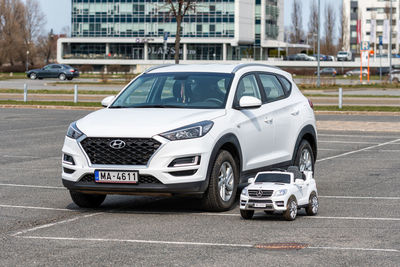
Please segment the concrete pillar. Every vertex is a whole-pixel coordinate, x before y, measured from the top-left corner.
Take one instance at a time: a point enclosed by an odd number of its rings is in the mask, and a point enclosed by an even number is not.
[[[148,43],[144,43],[144,51],[143,52],[144,56],[144,60],[147,61],[148,59]]]
[[[227,59],[227,44],[225,43],[223,43],[223,61],[226,61]]]
[[[260,59],[261,61],[264,60],[263,55],[263,47],[260,47]]]
[[[110,44],[108,43],[106,43],[106,56],[107,58],[110,52]]]
[[[183,45],[183,60],[186,61],[187,59],[187,45],[185,42]]]

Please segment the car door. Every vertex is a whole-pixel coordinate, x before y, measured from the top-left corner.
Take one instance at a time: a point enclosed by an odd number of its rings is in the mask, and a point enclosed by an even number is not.
[[[268,109],[263,104],[261,107],[248,109],[236,109],[234,115],[235,120],[238,133],[238,138],[241,145],[243,157],[243,170],[245,171],[264,167],[270,165],[271,159],[271,154],[273,154],[274,127],[272,118],[269,113]],[[256,75],[254,73],[243,76],[239,82],[238,85],[235,97],[235,106],[237,106],[241,97],[246,96],[251,96],[262,100],[262,94],[260,90]]]
[[[51,68],[49,73],[49,77],[52,78],[58,78],[59,75],[62,69],[63,68],[59,65],[51,65]]]
[[[286,79],[269,73],[259,73],[259,78],[267,99],[266,107],[268,107],[269,116],[273,118],[274,130],[274,143],[273,148],[274,154],[271,160],[274,164],[290,161],[292,159],[292,155],[297,137],[299,125],[301,124],[301,107],[302,103],[289,95],[286,91],[284,86],[279,79]],[[289,84],[291,83],[286,80]]]

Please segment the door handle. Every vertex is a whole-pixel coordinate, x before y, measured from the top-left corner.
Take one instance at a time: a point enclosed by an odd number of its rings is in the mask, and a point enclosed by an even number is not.
[[[271,118],[267,118],[267,116],[264,120],[264,122],[268,124],[272,124],[273,123],[273,119]]]
[[[300,112],[299,110],[296,111],[291,113],[291,115],[296,116],[298,116]]]

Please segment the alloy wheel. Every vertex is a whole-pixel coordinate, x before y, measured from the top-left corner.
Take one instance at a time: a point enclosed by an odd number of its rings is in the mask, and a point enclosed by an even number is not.
[[[234,174],[232,165],[228,162],[224,162],[221,166],[219,171],[218,180],[218,190],[220,194],[221,199],[226,202],[230,200],[233,194],[234,184]]]

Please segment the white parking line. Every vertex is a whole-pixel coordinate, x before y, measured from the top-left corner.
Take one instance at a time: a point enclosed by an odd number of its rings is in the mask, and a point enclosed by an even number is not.
[[[373,142],[367,142],[351,141],[328,141],[318,140],[318,143],[329,143],[346,144],[373,144],[377,145],[375,144],[379,144],[381,143]]]
[[[8,158],[31,158],[36,159],[40,157],[31,156],[15,155],[4,155],[1,157]]]
[[[400,197],[370,197],[352,196],[317,196],[320,198],[324,198],[341,199],[365,199],[382,200],[400,200]]]
[[[373,217],[375,218],[369,217],[336,217],[330,216],[332,217],[324,216],[311,216],[313,217],[307,216],[305,216],[301,218],[313,219],[317,219],[342,220],[360,220],[379,221],[400,221],[400,218],[381,218]]]
[[[324,136],[341,137],[347,137],[364,138],[377,138],[388,139],[399,138],[399,136],[389,136],[371,135],[354,135],[336,134],[323,134],[319,133],[318,136]]]
[[[58,125],[48,126],[39,127],[27,128],[15,129],[11,129],[1,130],[4,132],[24,132],[34,130],[48,129],[53,128],[60,128],[62,127],[66,129],[68,128],[68,125],[66,124],[62,125]]]
[[[390,144],[392,144],[400,141],[400,139],[395,139],[397,140],[394,140],[383,143],[377,145],[371,146],[364,148],[348,152],[333,156],[317,160],[316,162],[322,162],[324,161],[333,159],[349,155],[353,154],[367,150],[374,148],[380,147],[383,146]]]
[[[3,208],[9,208],[16,209],[14,208],[26,209],[43,210],[61,211],[74,211],[76,212],[80,210],[75,210],[60,208],[43,207],[29,206],[24,206],[8,205],[4,205],[0,204],[0,207]]]
[[[79,219],[86,218],[98,215],[103,213],[93,213],[85,215],[75,217],[73,218],[60,221],[52,223],[50,223],[38,226],[31,228],[26,229],[15,233],[11,235],[11,236],[15,237],[19,235],[34,231],[47,228],[61,224],[67,223],[75,221]]]
[[[18,236],[18,238],[31,239],[49,240],[64,241],[70,241],[93,242],[103,242],[126,243],[149,244],[169,245],[190,246],[196,246],[219,247],[227,247],[250,248],[255,248],[256,244],[246,244],[224,243],[217,243],[195,242],[172,241],[154,240],[146,240],[124,239],[116,239],[94,238],[79,238],[67,237],[35,236]],[[345,247],[305,247],[305,249],[313,249],[336,250],[345,250],[364,251],[387,252],[400,252],[400,250],[394,249],[367,248]]]
[[[56,189],[61,190],[59,189],[66,190],[66,189],[67,188],[63,187],[47,186],[35,185],[17,184],[10,184],[0,183],[0,186],[17,187],[22,187],[33,188],[50,189]]]

